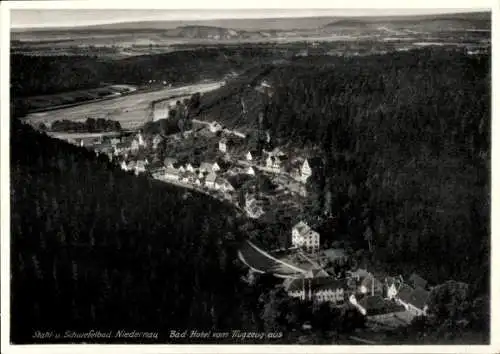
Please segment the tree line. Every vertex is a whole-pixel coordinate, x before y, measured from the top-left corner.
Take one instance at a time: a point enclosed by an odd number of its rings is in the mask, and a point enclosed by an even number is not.
[[[52,123],[49,128],[44,125],[42,126],[42,130],[48,130],[56,132],[90,132],[88,133],[98,132],[121,131],[121,125],[119,121],[112,120],[100,118],[96,119],[92,118],[87,118],[87,120],[83,122],[78,122],[67,120],[58,120]]]

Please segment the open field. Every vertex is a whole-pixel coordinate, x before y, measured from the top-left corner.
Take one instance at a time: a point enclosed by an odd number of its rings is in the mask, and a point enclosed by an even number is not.
[[[49,95],[45,95],[35,96],[24,99],[29,110],[33,112],[40,111],[61,106],[60,108],[65,108],[87,102],[92,101],[98,101],[106,99],[118,97],[123,94],[124,94],[138,90],[136,86],[128,85],[112,85],[103,87],[85,90],[80,90],[64,93]]]
[[[185,86],[177,88],[171,88],[157,91],[135,94],[104,101],[86,104],[68,108],[55,110],[48,112],[34,113],[27,115],[24,119],[31,123],[38,124],[42,123],[49,124],[57,120],[85,121],[88,118],[104,118],[119,121],[123,129],[134,129],[144,124],[149,116],[151,101],[167,98],[172,96],[189,95],[199,92],[202,93],[217,89],[221,86],[221,82],[212,82]]]

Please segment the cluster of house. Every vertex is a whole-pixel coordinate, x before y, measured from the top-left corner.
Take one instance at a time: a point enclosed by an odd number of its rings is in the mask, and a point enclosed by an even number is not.
[[[142,150],[151,148],[153,150],[157,150],[163,138],[158,134],[149,139],[145,138],[141,131],[134,135],[126,135],[110,137],[97,136],[90,136],[77,139],[69,139],[68,141],[82,147],[87,147],[91,148],[97,152],[102,153],[107,155],[111,161],[118,157],[122,157],[124,160],[136,155]],[[138,164],[140,166],[144,164],[147,165],[147,161],[129,161],[127,164],[127,170],[133,170],[135,169],[134,165]],[[124,166],[122,161],[121,165]],[[143,167],[138,168],[142,169]]]
[[[251,175],[255,174],[255,170],[254,167],[268,172],[277,173],[290,171],[290,175],[297,180],[303,183],[305,183],[312,174],[314,169],[320,169],[323,167],[323,163],[322,159],[318,157],[306,158],[300,163],[300,160],[289,161],[289,157],[278,147],[277,147],[270,151],[264,149],[260,152],[256,150],[251,150],[246,152],[244,157],[247,163],[252,164],[247,168],[246,172]],[[233,149],[236,145],[234,140],[224,137],[219,140],[218,149],[228,157],[236,155]],[[299,161],[299,164],[293,163]]]
[[[158,134],[149,140],[144,138],[142,132],[138,132],[135,136],[130,137],[126,137],[111,139],[110,143],[112,147],[114,156],[123,156],[127,157],[129,153],[133,154],[137,154],[141,149],[152,148],[153,150],[157,150],[159,145],[164,139]]]
[[[289,296],[312,302],[316,305],[327,302],[337,305],[342,305],[348,302],[359,310],[362,314],[375,321],[393,318],[399,314],[403,318],[426,315],[429,296],[429,289],[427,281],[414,272],[406,282],[402,276],[392,277],[378,277],[364,269],[346,272],[345,277],[341,278],[333,272],[328,272],[319,265],[302,277],[286,279],[283,285]],[[320,250],[320,235],[302,220],[292,228],[292,243],[293,247],[307,252],[318,260],[323,256],[341,264],[346,263],[346,257],[344,253],[333,250]]]
[[[222,133],[228,136],[233,136],[242,139],[246,138],[246,134],[242,132],[225,128],[223,125],[216,121],[209,122],[196,119],[192,119],[193,130],[198,131],[205,130],[213,134]]]
[[[206,162],[198,163],[192,162],[182,163],[174,158],[165,158],[162,168],[158,169],[152,176],[156,178],[170,180],[201,187],[205,187],[209,189],[218,190],[227,193],[231,193],[236,189],[225,179],[220,176],[221,167],[218,162]]]
[[[121,169],[125,171],[133,171],[137,176],[138,174],[146,172],[147,167],[149,164],[149,162],[147,158],[140,160],[131,160],[127,162],[123,160],[120,165]]]
[[[412,274],[406,283],[402,277],[385,277],[384,284],[368,271],[361,269],[351,273],[345,278],[340,279],[322,270],[318,269],[311,272],[308,276],[292,279],[286,279],[283,284],[289,296],[312,302],[316,305],[326,302],[341,306],[348,302],[371,320],[375,320],[401,313],[407,312],[412,316],[425,316],[427,312],[427,304],[430,294],[427,288],[421,286],[422,278],[416,274]]]
[[[311,227],[302,221],[295,225],[292,229],[292,243],[293,247],[302,248],[309,252],[313,253],[318,251],[320,247],[320,237],[319,233],[311,229]]]

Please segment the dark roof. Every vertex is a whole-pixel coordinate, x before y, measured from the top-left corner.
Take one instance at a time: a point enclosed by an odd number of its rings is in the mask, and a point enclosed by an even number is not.
[[[314,157],[310,158],[307,158],[308,163],[311,168],[322,168],[323,164],[323,159],[320,157]]]
[[[409,286],[404,284],[398,294],[398,297],[404,302],[412,305],[420,309],[424,308],[428,300],[429,296],[429,292],[419,287],[419,288],[414,289]]]
[[[411,293],[410,298],[408,302],[416,307],[420,309],[423,309],[427,303],[427,302],[429,298],[429,292],[421,288],[417,288]]]
[[[427,285],[427,281],[415,273],[411,274],[409,281],[415,288],[420,287],[424,289],[425,289]]]
[[[305,285],[306,280],[302,278],[300,279],[294,279],[288,286],[287,291],[301,291]]]
[[[365,296],[358,301],[359,305],[366,309],[368,317],[369,316],[384,314],[404,311],[405,310],[403,306],[399,305],[394,302],[389,300],[385,300],[382,296]]]
[[[411,293],[412,293],[414,289],[408,285],[406,284],[402,284],[397,296],[398,297],[403,301],[408,303],[411,297]]]
[[[347,287],[347,280],[345,279],[337,279],[333,277],[319,277],[317,278],[313,278],[311,281],[311,287],[313,291],[324,290],[333,289],[333,290],[341,288],[343,289]]]

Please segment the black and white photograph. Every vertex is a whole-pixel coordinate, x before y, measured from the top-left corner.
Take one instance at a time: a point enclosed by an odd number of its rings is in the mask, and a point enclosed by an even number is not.
[[[308,8],[308,2],[267,8],[264,1],[217,9],[200,3],[198,8],[169,8],[169,4],[140,8],[89,6],[70,1],[43,1],[38,7],[15,1],[2,4],[2,60],[2,165],[2,351],[50,345],[95,345],[124,344],[133,346],[172,345],[192,353],[191,345],[203,345],[215,352],[229,346],[236,352],[239,346],[313,352],[317,348],[363,348],[368,351],[387,346],[444,346],[494,346],[492,332],[492,271],[492,31],[496,9],[482,1],[461,7],[428,7],[377,7],[365,6]]]

